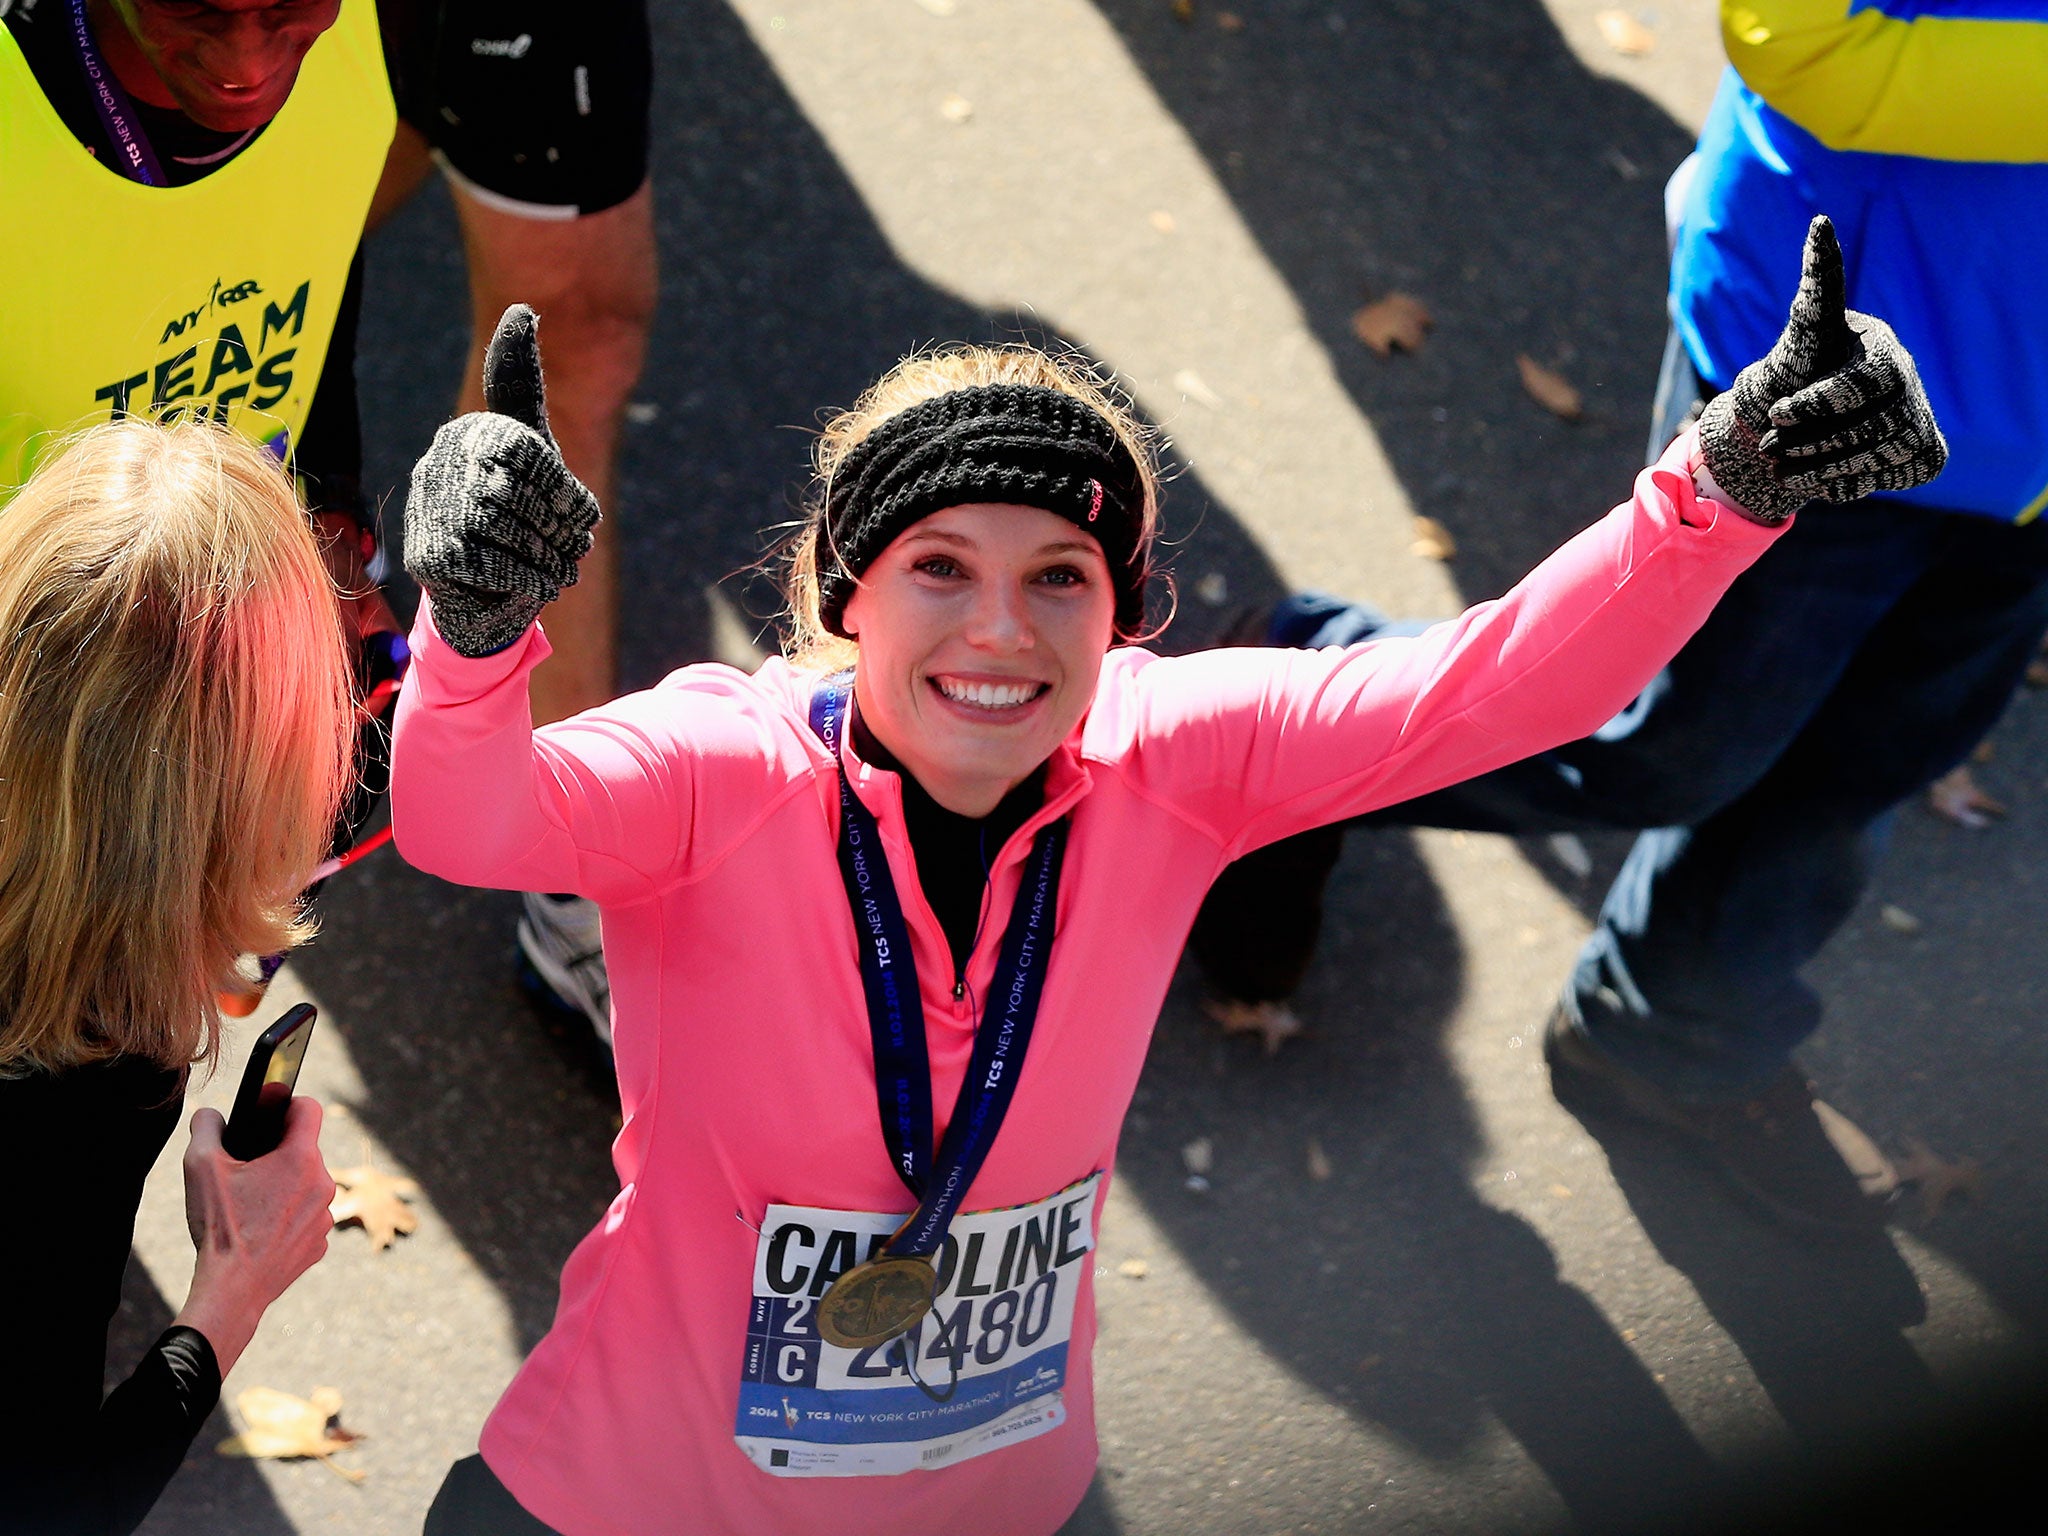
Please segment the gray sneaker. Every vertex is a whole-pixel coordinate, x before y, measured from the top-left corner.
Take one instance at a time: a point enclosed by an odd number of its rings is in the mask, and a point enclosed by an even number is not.
[[[518,943],[524,962],[523,979],[541,1000],[587,1019],[607,1052],[612,1048],[612,1026],[607,968],[603,949],[599,908],[594,902],[578,897],[563,899],[532,892],[524,893],[524,912],[517,926]]]

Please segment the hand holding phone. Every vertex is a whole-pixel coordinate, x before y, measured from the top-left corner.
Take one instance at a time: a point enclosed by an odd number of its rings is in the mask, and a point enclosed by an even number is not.
[[[290,1008],[260,1035],[252,1049],[222,1140],[223,1150],[239,1161],[248,1162],[273,1150],[283,1138],[286,1117],[317,1011],[311,1004],[301,1003]]]
[[[230,1370],[254,1334],[266,1309],[326,1251],[335,1186],[318,1143],[323,1111],[317,1099],[298,1095],[287,1102],[284,1136],[274,1149],[247,1162],[229,1155],[222,1142],[227,1124],[217,1110],[205,1106],[192,1114],[190,1139],[182,1159],[187,1224],[196,1251],[191,1287],[175,1321],[204,1333],[224,1374]]]

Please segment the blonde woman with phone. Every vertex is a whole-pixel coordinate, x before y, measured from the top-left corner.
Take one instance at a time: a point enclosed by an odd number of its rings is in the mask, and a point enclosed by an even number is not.
[[[294,1100],[281,1146],[249,1164],[226,1155],[217,1111],[196,1111],[183,1163],[196,1268],[181,1311],[128,1377],[102,1401],[107,1326],[116,1309],[144,1178],[178,1123],[190,1068],[218,1058],[221,1026],[216,996],[241,953],[278,953],[310,936],[297,895],[323,851],[349,772],[353,711],[335,593],[287,476],[266,451],[203,421],[164,426],[129,419],[90,430],[47,461],[0,516],[0,1165],[10,1169],[10,1258],[0,1266],[0,1314],[14,1321],[0,1408],[0,1532],[130,1532],[173,1475],[267,1306],[324,1253],[332,1187],[318,1149],[319,1104]]]

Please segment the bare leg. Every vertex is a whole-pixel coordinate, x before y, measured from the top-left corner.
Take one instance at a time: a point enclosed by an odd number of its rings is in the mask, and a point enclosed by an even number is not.
[[[657,275],[650,185],[644,185],[622,204],[585,217],[555,222],[506,213],[454,189],[469,259],[474,338],[458,409],[481,410],[482,350],[506,305],[527,302],[540,314],[550,422],[568,465],[608,509],[612,503],[615,454],[623,412],[640,372],[656,297]],[[601,525],[594,548],[581,565],[580,580],[541,614],[554,652],[532,679],[533,720],[539,725],[610,700],[617,692],[617,597],[615,538]]]
[[[366,219],[366,232],[373,232],[415,193],[432,168],[431,148],[425,138],[410,124],[400,119]]]

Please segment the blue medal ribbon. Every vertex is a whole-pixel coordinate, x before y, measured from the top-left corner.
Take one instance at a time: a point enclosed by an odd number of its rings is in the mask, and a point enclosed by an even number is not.
[[[101,56],[86,15],[85,0],[69,0],[72,35],[92,100],[102,123],[116,147],[115,169],[129,178],[147,186],[163,187],[169,184],[135,113],[134,105]]]
[[[843,726],[849,712],[850,679],[843,674],[820,683],[812,698],[809,722],[839,766],[841,816],[839,862],[860,945],[860,962],[871,1027],[880,1122],[893,1167],[920,1204],[883,1251],[893,1257],[935,1256],[1009,1109],[1039,1008],[1056,918],[1057,891],[1066,831],[1064,818],[1043,828],[1036,838],[1005,933],[991,992],[995,1011],[978,1022],[968,1068],[944,1136],[934,1153],[932,1091],[921,1001],[906,925],[874,817],[853,793],[839,755]]]

